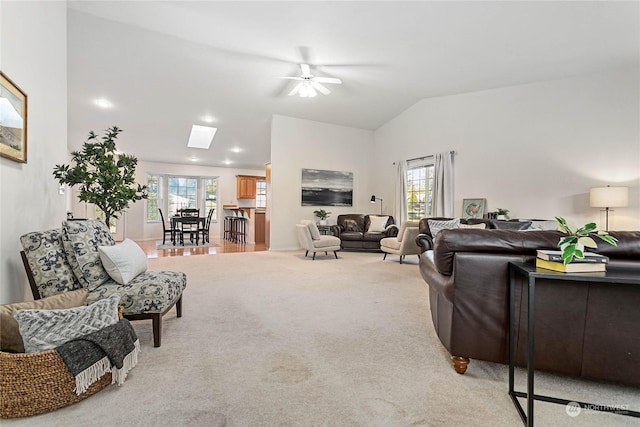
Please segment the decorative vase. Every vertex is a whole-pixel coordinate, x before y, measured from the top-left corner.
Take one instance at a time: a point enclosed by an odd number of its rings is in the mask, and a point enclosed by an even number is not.
[[[328,224],[327,220],[320,220],[319,223],[320,225],[325,226]]]
[[[504,215],[497,215],[497,220],[506,220],[506,216]]]

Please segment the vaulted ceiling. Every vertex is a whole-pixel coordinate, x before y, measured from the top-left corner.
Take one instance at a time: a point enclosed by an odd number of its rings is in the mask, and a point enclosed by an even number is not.
[[[68,19],[68,81],[69,147],[78,149],[91,129],[97,132],[114,125],[124,129],[119,139],[118,148],[147,161],[234,167],[261,167],[269,160],[271,115],[276,114],[353,127],[374,130],[421,99],[567,77],[625,66],[638,66],[640,54],[639,2],[588,2],[464,2],[334,1],[330,2],[110,1],[70,1]],[[302,62],[310,64],[313,75],[340,78],[343,85],[326,85],[333,93],[309,98],[287,96],[296,83],[278,77],[299,75]],[[219,127],[210,150],[186,148],[192,124]],[[108,108],[99,107],[93,102],[102,97],[113,104]]]

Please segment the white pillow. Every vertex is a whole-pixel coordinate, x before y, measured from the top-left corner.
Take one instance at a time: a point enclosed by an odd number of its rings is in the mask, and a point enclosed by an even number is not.
[[[435,238],[439,231],[446,229],[455,229],[459,228],[460,222],[460,218],[449,220],[433,220],[429,219],[428,222],[429,228],[432,236],[435,240]]]
[[[370,225],[368,231],[369,232],[382,232],[386,230],[386,224],[389,218],[388,216],[371,216],[373,215],[369,216],[370,221]]]
[[[486,228],[486,224],[485,223],[471,224],[466,224],[460,223],[458,227],[458,228],[465,229],[484,229]]]
[[[66,309],[40,310],[18,310],[14,313],[14,317],[18,323],[20,334],[23,340],[26,353],[34,353],[52,349],[68,341],[96,331],[118,322],[118,306],[120,299],[120,294],[113,294],[107,298],[97,301],[90,305]]]
[[[142,249],[134,242],[126,238],[123,242],[112,246],[100,246],[98,249],[103,266],[111,278],[120,284],[125,285],[140,274],[145,272],[148,266],[146,256]]]

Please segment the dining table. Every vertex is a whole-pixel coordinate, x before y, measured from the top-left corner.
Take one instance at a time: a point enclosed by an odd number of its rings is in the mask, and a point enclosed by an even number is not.
[[[173,230],[171,242],[175,245],[176,243],[176,238],[177,234],[180,230],[180,225],[185,217],[186,218],[193,221],[193,217],[186,217],[178,215],[175,215],[170,218],[171,224],[171,229]],[[198,229],[200,230],[204,229],[207,217],[197,216],[198,222]]]

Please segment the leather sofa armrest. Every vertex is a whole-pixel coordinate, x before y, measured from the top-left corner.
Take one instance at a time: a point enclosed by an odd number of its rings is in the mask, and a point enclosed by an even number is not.
[[[433,249],[433,241],[431,236],[426,234],[419,234],[416,238],[416,244],[421,247],[421,252],[425,252]]]
[[[391,224],[385,229],[384,233],[386,236],[387,237],[397,237],[398,235],[399,229],[397,225],[393,224]]]
[[[342,226],[340,225],[332,225],[330,228],[330,230],[333,236],[339,237],[340,235],[344,230]]]

